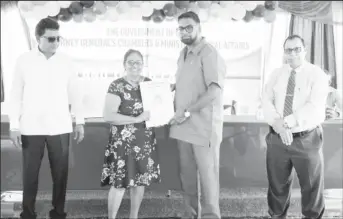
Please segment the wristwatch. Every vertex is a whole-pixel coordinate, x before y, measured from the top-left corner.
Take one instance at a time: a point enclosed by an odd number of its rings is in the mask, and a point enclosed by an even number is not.
[[[190,117],[190,113],[187,109],[184,113],[184,115],[187,119],[188,118]]]
[[[341,113],[340,112],[336,110],[335,112],[336,112],[338,117],[342,116],[341,115]]]

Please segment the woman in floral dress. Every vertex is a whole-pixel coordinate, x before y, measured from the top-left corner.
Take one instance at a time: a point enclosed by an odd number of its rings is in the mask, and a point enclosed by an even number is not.
[[[125,191],[129,187],[131,201],[130,218],[137,218],[140,205],[143,198],[145,186],[148,186],[155,182],[160,182],[160,169],[155,135],[153,129],[145,127],[145,123],[149,118],[149,113],[143,111],[142,101],[140,92],[139,83],[143,81],[148,81],[148,78],[141,76],[143,65],[143,56],[139,51],[133,50],[129,50],[124,57],[124,65],[127,75],[114,81],[110,85],[106,97],[103,115],[105,121],[111,124],[109,141],[105,151],[105,156],[101,179],[101,186],[111,185],[108,198],[108,210],[109,218],[115,218]]]

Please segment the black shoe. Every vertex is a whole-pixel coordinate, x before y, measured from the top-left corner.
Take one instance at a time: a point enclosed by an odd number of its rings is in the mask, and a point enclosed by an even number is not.
[[[49,213],[50,219],[66,219],[67,214],[66,213],[62,213],[61,215],[61,213],[57,213],[56,210],[51,210]]]
[[[35,214],[33,214],[26,212],[22,211],[24,212],[21,212],[20,217],[22,219],[36,219],[37,218],[37,214],[33,213]]]

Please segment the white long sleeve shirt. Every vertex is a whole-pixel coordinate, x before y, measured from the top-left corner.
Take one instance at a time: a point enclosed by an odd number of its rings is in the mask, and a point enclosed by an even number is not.
[[[84,124],[84,118],[82,112],[82,93],[79,85],[77,81],[77,73],[73,65],[72,60],[67,56],[58,52],[48,59],[37,49],[22,55],[17,59],[10,96],[10,123],[11,129],[19,129],[22,135],[56,135],[73,132],[71,112],[69,108],[69,103],[71,106],[71,111],[75,114],[76,120],[76,124]]]
[[[328,77],[322,69],[310,63],[306,62],[296,69],[295,87],[293,103],[293,114],[289,115],[284,118],[283,113],[286,94],[289,77],[292,70],[289,65],[284,65],[280,68],[276,69],[271,75],[263,91],[262,104],[264,117],[269,125],[272,125],[276,119],[283,118],[291,128],[293,133],[310,130],[321,124],[325,119],[326,102],[329,88],[328,83]]]

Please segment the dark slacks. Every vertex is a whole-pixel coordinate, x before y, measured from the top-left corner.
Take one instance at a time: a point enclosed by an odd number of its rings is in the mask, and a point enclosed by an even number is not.
[[[68,173],[69,140],[70,134],[61,134],[63,135],[45,136],[44,135],[38,136],[30,136],[22,135],[22,144],[23,166],[23,197],[22,206],[23,210],[21,214],[21,218],[29,219],[36,218],[35,205],[38,188],[39,173],[42,159],[44,155],[45,146],[47,146],[48,155],[53,183],[53,191],[52,200],[53,210],[50,211],[50,217],[55,219],[60,218],[66,218],[66,213],[64,212],[66,192]]]
[[[289,146],[283,144],[281,138],[273,132],[271,132],[266,136],[267,148],[267,157],[266,161],[267,167],[267,174],[269,183],[268,194],[268,198],[269,214],[277,218],[283,218],[287,215],[287,211],[290,204],[291,190],[293,179],[293,168],[296,171],[301,189],[301,195],[302,213],[306,218],[317,219],[321,218],[325,210],[323,193],[324,189],[324,165],[322,148],[323,144],[323,132],[321,127],[318,127],[310,132],[294,138],[293,143]]]

